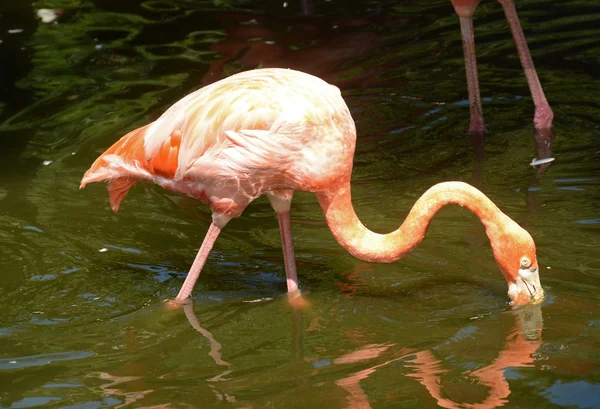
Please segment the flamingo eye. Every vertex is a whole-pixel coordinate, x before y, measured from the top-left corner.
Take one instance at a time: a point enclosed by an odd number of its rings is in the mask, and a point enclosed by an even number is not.
[[[520,262],[521,268],[526,268],[530,267],[531,263],[530,259],[526,257],[523,257]]]

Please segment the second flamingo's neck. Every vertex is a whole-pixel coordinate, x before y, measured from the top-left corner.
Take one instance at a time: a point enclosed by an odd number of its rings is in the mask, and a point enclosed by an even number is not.
[[[365,261],[378,262],[392,262],[401,258],[417,246],[423,240],[430,222],[439,209],[448,204],[456,204],[466,207],[478,216],[486,228],[488,235],[492,240],[493,233],[499,229],[507,216],[502,213],[493,202],[477,189],[463,182],[443,182],[432,187],[419,198],[402,224],[398,229],[388,234],[381,234],[373,232],[362,224],[355,213],[351,200],[350,185],[346,185],[336,191],[318,193],[317,197],[326,217],[326,221],[337,241],[349,252],[354,256]]]

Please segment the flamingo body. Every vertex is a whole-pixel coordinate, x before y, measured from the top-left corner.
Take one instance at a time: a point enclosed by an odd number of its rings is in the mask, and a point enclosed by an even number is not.
[[[109,190],[112,209],[117,211],[122,200],[136,180],[148,181],[198,199],[210,205],[213,210],[234,217],[239,216],[247,204],[267,191],[282,189],[318,191],[331,184],[341,174],[350,175],[355,144],[355,129],[353,121],[338,88],[319,79],[297,71],[278,69],[265,69],[244,72],[195,91],[172,106],[154,123],[131,131],[100,156],[86,173],[81,183],[81,188],[91,182],[109,180]]]
[[[195,91],[176,103],[154,122],[130,132],[118,141],[97,159],[83,177],[80,188],[91,182],[107,181],[111,206],[115,212],[130,188],[140,179],[198,199],[208,204],[212,209],[213,221],[176,301],[181,302],[188,298],[213,245],[221,230],[232,217],[238,217],[252,200],[266,193],[278,217],[289,293],[300,305],[289,215],[293,190],[315,192],[330,228],[339,243],[356,257],[369,261],[392,262],[402,257],[420,243],[434,214],[444,205],[453,203],[465,206],[478,215],[485,226],[497,262],[509,285],[509,296],[514,302],[523,303],[538,300],[544,295],[539,280],[534,243],[529,234],[503,213],[480,191],[459,181],[439,184],[428,190],[417,202],[400,228],[386,235],[371,232],[358,219],[351,204],[350,183],[356,135],[354,122],[338,88],[308,74],[290,70],[273,68],[243,72]]]

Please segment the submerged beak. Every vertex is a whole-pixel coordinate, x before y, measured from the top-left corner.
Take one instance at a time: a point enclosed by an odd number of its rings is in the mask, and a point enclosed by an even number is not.
[[[538,267],[537,265],[533,265],[526,268],[520,268],[517,276],[514,282],[510,283],[508,294],[512,301],[511,305],[520,305],[532,303],[540,303],[544,298],[544,292],[540,282]]]

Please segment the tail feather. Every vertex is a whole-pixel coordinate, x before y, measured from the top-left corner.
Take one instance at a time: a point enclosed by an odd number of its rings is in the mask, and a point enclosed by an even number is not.
[[[136,184],[136,180],[134,178],[133,180],[125,177],[113,179],[108,182],[108,186],[109,198],[112,210],[116,213],[118,212],[121,203],[127,194],[130,188]]]
[[[121,163],[135,164],[139,167],[145,168],[143,169],[149,171],[153,170],[148,168],[149,164],[145,157],[143,145],[145,132],[149,125],[136,129],[128,133],[115,143],[96,159],[90,168],[85,172],[80,185],[80,189],[84,188],[88,183],[104,181],[108,181],[125,176],[133,176],[121,171],[111,163],[117,157]]]
[[[153,158],[147,158],[144,145],[146,132],[150,124],[129,132],[97,158],[90,168],[84,175],[80,185],[80,189],[84,188],[88,183],[108,181],[109,198],[113,211],[117,212],[123,199],[138,180],[153,181],[158,175],[162,178],[173,178],[178,165],[178,156],[181,139],[181,134],[177,129],[164,142]]]

